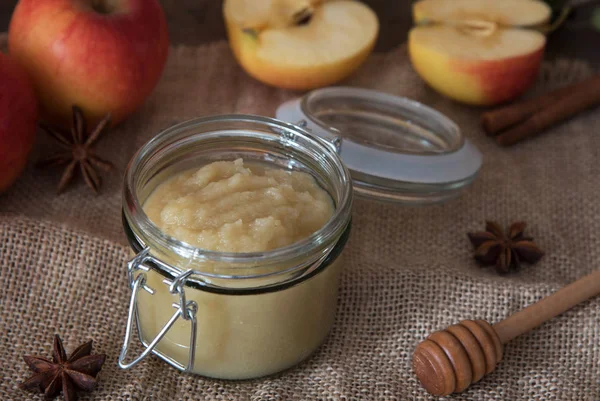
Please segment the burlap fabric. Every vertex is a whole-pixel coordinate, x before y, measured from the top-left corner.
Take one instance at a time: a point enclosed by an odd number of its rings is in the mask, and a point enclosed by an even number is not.
[[[405,48],[373,56],[362,70],[344,84],[372,88],[417,99],[451,116],[484,154],[485,164],[473,187],[459,199],[434,207],[412,208],[362,201],[355,202],[354,233],[348,246],[336,324],[327,341],[313,357],[298,367],[275,377],[242,382],[226,382],[181,374],[153,356],[128,372],[118,369],[117,358],[123,337],[129,295],[124,268],[128,253],[120,222],[121,175],[134,150],[162,129],[195,116],[236,112],[273,115],[277,105],[296,94],[263,86],[245,75],[235,63],[225,42],[198,48],[173,47],[162,82],[141,110],[100,142],[98,152],[115,162],[119,169],[106,177],[101,195],[95,198],[81,181],[60,197],[54,194],[60,171],[37,171],[30,166],[11,191],[0,196],[0,400],[41,399],[18,390],[17,384],[29,374],[20,354],[50,354],[53,334],[60,333],[70,349],[87,339],[95,339],[95,351],[109,354],[96,391],[82,400],[424,400],[431,399],[419,386],[411,370],[412,349],[429,333],[465,318],[481,318],[495,322],[598,267],[600,255],[600,163],[600,112],[589,112],[544,136],[511,149],[501,149],[482,134],[478,126],[479,110],[454,104],[429,90],[410,68]],[[600,400],[600,300],[595,298],[507,345],[504,359],[495,373],[451,400]],[[482,229],[486,219],[495,219],[504,224],[524,218],[529,224],[528,231],[548,253],[538,265],[525,267],[520,273],[503,277],[475,265],[465,232]],[[592,72],[585,64],[564,60],[546,64],[536,89],[540,91],[584,77]],[[32,160],[49,151],[49,142],[41,135]]]

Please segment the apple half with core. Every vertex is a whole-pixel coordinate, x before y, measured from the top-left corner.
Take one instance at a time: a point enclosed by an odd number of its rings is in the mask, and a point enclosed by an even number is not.
[[[520,95],[535,82],[541,63],[547,38],[537,30],[549,22],[552,10],[544,2],[533,0],[421,0],[413,5],[413,16],[416,26],[409,32],[409,52],[412,65],[419,75],[432,87],[446,96],[465,103],[477,105],[492,105],[508,101]]]
[[[152,91],[161,76],[168,55],[168,36],[166,19],[158,0],[20,0],[11,19],[9,30],[9,52],[29,73],[41,103],[44,118],[54,123],[70,124],[73,104],[81,107],[93,124],[110,112],[115,125],[139,107]]]
[[[6,190],[17,178],[24,169],[35,138],[37,119],[37,101],[33,87],[24,69],[16,63],[7,55],[0,53],[0,193]]]
[[[306,90],[330,85],[346,77],[356,70],[365,60],[372,50],[376,40],[379,28],[377,16],[369,7],[357,1],[346,0],[224,0],[224,16],[226,23],[230,46],[237,60],[249,75],[264,83],[282,88],[301,90]]]

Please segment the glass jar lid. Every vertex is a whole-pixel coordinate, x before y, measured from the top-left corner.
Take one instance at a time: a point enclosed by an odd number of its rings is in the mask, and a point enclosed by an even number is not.
[[[337,150],[351,174],[356,194],[365,197],[410,204],[425,204],[441,202],[457,196],[474,181],[482,163],[482,156],[473,144],[464,138],[458,126],[442,113],[416,101],[372,90],[346,87],[331,87],[312,91],[303,97],[286,102],[277,109],[276,115],[278,119],[302,126],[328,142]]]

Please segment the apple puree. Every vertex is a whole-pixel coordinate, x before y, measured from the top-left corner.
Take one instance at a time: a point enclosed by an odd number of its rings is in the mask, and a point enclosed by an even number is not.
[[[144,211],[161,230],[178,239],[200,248],[228,252],[243,252],[264,251],[288,245],[305,238],[325,225],[334,212],[333,200],[309,174],[244,163],[242,159],[231,162],[216,162],[198,169],[181,172],[159,185],[144,203]],[[186,287],[186,298],[197,303],[197,331],[194,373],[225,379],[242,379],[264,376],[291,367],[307,357],[322,343],[330,329],[335,315],[340,262],[336,261],[318,274],[286,289],[250,295],[221,294]],[[176,310],[171,306],[180,299],[169,292],[160,274],[151,269],[147,274],[147,285],[155,290],[153,295],[143,290],[139,292],[138,308],[141,337],[149,344]],[[190,323],[179,319],[156,348],[185,366],[189,355]]]
[[[184,242],[203,249],[226,252],[258,252],[286,246],[304,238],[321,228],[333,214],[333,203],[328,193],[320,187],[309,174],[262,167],[257,165],[247,166],[240,158],[233,162],[216,162],[195,170],[184,171],[158,186],[144,204],[144,210],[152,222],[164,232]]]

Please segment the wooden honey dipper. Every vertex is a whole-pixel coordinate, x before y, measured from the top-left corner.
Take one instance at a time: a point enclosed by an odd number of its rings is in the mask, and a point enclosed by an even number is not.
[[[552,294],[499,322],[492,326],[484,320],[465,320],[444,330],[435,332],[417,346],[413,356],[413,368],[423,387],[432,395],[443,396],[464,391],[473,383],[478,382],[483,376],[491,373],[502,358],[504,345],[514,338],[531,330],[580,303],[592,297],[600,294],[600,271],[596,271],[572,283]]]

